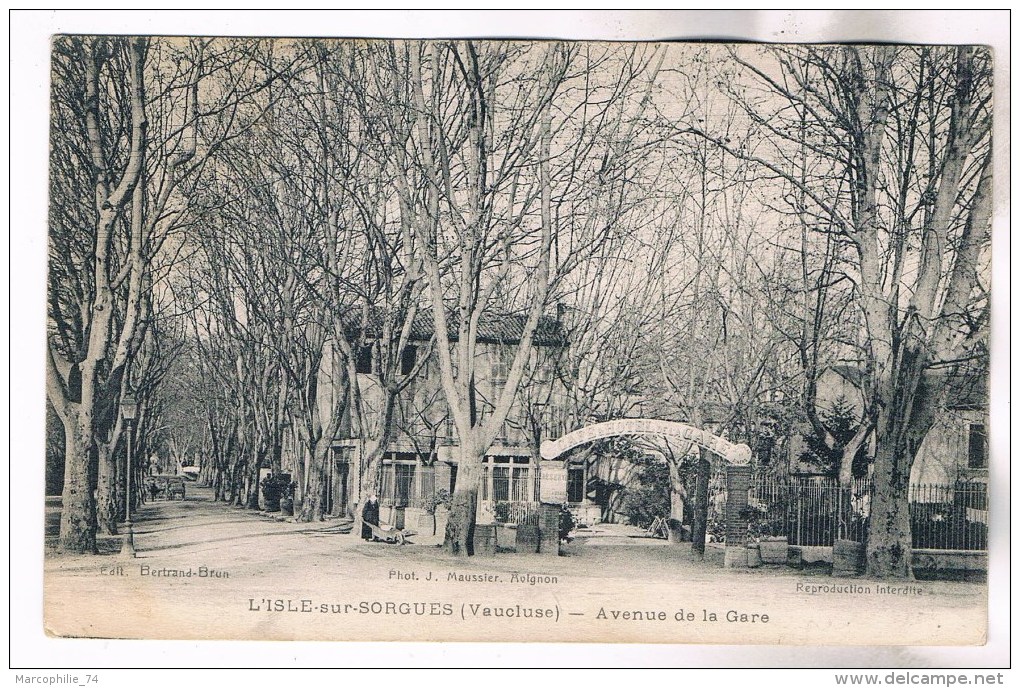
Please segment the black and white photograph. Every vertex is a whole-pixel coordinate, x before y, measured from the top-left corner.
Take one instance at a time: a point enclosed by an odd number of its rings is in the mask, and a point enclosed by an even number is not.
[[[162,33],[156,22],[148,32],[57,32],[49,37],[47,150],[33,151],[46,170],[45,227],[23,226],[45,249],[45,413],[36,463],[46,499],[18,517],[41,520],[41,623],[52,643],[68,639],[673,644],[677,645],[981,647],[989,641],[989,560],[1008,534],[992,439],[1009,433],[991,407],[991,378],[1009,373],[991,345],[1007,322],[992,317],[992,247],[1000,180],[996,173],[997,54],[980,41],[714,40],[347,36]]]

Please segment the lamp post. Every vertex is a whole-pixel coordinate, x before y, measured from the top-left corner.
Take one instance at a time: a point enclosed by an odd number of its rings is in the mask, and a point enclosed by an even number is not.
[[[124,395],[120,403],[122,416],[128,424],[125,481],[126,485],[125,492],[125,522],[126,532],[123,539],[121,552],[121,556],[135,557],[133,526],[131,518],[131,488],[133,423],[136,416],[137,402],[132,392],[128,391]]]

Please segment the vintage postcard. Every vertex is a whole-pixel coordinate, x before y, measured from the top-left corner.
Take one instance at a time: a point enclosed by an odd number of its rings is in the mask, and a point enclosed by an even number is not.
[[[950,646],[981,646],[988,639],[990,313],[993,199],[993,53],[983,45],[354,39],[58,34],[50,42],[44,629],[55,638]]]

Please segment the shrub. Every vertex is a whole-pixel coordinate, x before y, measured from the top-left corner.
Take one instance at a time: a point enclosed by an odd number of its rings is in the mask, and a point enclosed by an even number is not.
[[[623,510],[631,524],[644,528],[649,527],[655,518],[668,516],[670,511],[670,504],[668,492],[664,493],[660,488],[652,486],[641,486],[634,489],[628,489],[624,499]]]
[[[658,517],[669,517],[671,508],[670,497],[670,480],[669,469],[665,461],[644,457],[632,461],[640,467],[640,471],[637,475],[637,486],[624,489],[623,512],[632,524],[646,529]]]
[[[429,514],[435,514],[438,508],[442,506],[449,508],[452,500],[450,492],[444,488],[436,491],[433,495],[426,497],[423,502],[422,506],[425,512]]]
[[[292,483],[290,474],[282,473],[276,475],[271,474],[264,477],[261,483],[263,497],[266,511],[279,511],[281,499],[286,495],[290,495]]]

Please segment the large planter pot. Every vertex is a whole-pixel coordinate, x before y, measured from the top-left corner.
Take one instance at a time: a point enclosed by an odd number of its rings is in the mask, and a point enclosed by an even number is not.
[[[281,506],[280,506],[282,495],[281,491],[275,487],[263,487],[263,498],[265,511],[270,512],[276,512],[280,511]]]
[[[414,521],[417,532],[423,536],[431,536],[435,535],[435,518],[434,514],[425,512],[420,512]]]
[[[446,531],[450,513],[449,509],[443,508],[438,508],[435,513],[434,535],[440,538],[445,538]]]
[[[762,562],[766,564],[786,564],[788,559],[789,546],[787,537],[776,537],[763,539],[758,543]]]
[[[517,526],[512,524],[497,524],[496,529],[496,545],[498,549],[505,550],[516,550],[516,536]]]
[[[763,562],[763,557],[758,543],[749,543],[746,545],[747,557],[747,566],[750,568],[756,568],[761,566]]]
[[[533,524],[524,523],[518,526],[515,532],[515,551],[519,554],[534,554],[539,551],[540,539],[539,529]]]
[[[284,496],[280,501],[280,510],[284,516],[293,516],[294,512],[294,504],[293,497],[289,496]]]
[[[863,572],[865,568],[865,547],[863,543],[846,540],[836,540],[833,545],[832,562],[832,576],[850,576],[857,575]]]
[[[496,524],[476,524],[474,531],[473,544],[473,552],[475,556],[490,556],[496,553]]]
[[[403,527],[407,529],[411,529],[418,533],[422,533],[431,532],[431,515],[425,513],[423,509],[419,507],[406,507],[403,511]],[[423,519],[427,517],[428,521],[428,530],[423,530]]]

